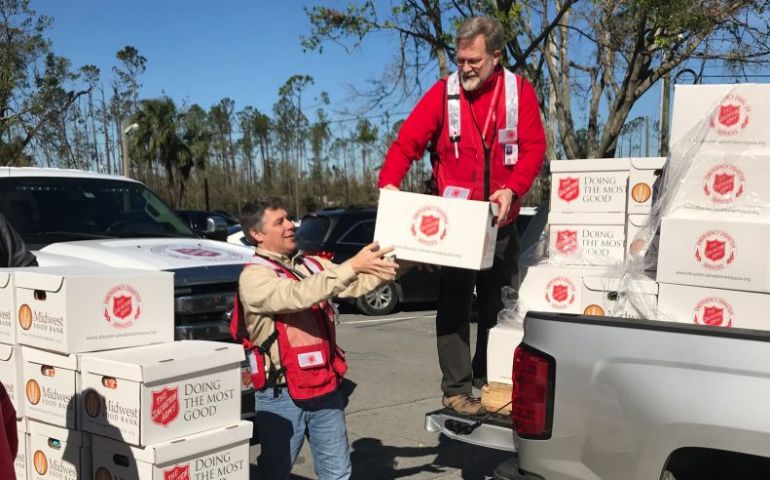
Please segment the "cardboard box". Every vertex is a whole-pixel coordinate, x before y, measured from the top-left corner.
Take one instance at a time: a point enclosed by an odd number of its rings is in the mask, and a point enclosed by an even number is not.
[[[516,348],[521,342],[524,334],[523,325],[504,323],[496,326],[489,330],[488,344],[487,349],[487,378],[489,383],[495,383],[512,384],[512,375],[513,355]]]
[[[657,305],[658,285],[654,278],[650,277],[639,279],[624,278],[624,279],[604,277],[583,277],[581,300],[581,310],[584,315],[601,316],[610,316],[630,318],[655,319]]]
[[[625,215],[621,213],[600,213],[586,214],[564,213],[551,213],[548,218],[549,228],[549,258],[553,258],[559,263],[570,265],[606,265],[624,261],[625,255]]]
[[[522,282],[519,292],[519,310],[523,316],[529,310],[562,313],[581,313],[582,277],[599,275],[605,270],[599,267],[574,267],[543,264],[529,267]]]
[[[24,404],[25,406],[24,396],[22,367],[23,363],[21,357],[21,348],[16,345],[12,345],[0,344],[0,382],[5,388],[16,411],[16,415],[19,419],[24,417]]]
[[[13,269],[0,269],[0,343],[13,344],[17,343],[17,333],[16,310]]]
[[[770,247],[766,239],[770,238],[770,219],[744,219],[726,215],[715,215],[709,212],[679,212],[673,215],[664,217],[662,221],[658,263],[658,282],[759,292],[770,292]]]
[[[637,256],[641,257],[647,271],[655,271],[657,267],[660,237],[659,229],[655,231],[651,242],[648,237],[653,234],[651,225],[647,225],[649,219],[649,215],[632,214],[627,216],[626,229],[626,256]]]
[[[78,370],[79,359],[77,354],[66,355],[22,346],[24,399],[24,407],[25,415],[31,419],[74,430],[78,428],[77,407],[80,381]]]
[[[84,354],[81,361],[82,383],[82,430],[141,446],[177,438],[237,422],[240,418],[240,364],[245,358],[242,346],[237,344],[202,341],[183,341],[172,343]]]
[[[657,182],[660,178],[666,161],[666,157],[636,157],[630,159],[629,187],[628,187],[627,210],[627,214],[649,214],[658,188]]]
[[[770,113],[770,85],[766,84],[676,85],[672,113],[671,139],[670,144],[673,155],[679,150],[694,152],[719,151],[735,153],[765,152],[770,144],[770,131],[766,128]]]
[[[42,267],[16,272],[16,297],[19,313],[18,341],[23,344],[64,353],[85,352],[173,341],[174,327],[174,306],[173,273],[166,272],[86,267]]]
[[[673,197],[664,214],[672,213],[679,209],[695,210],[718,211],[728,215],[736,214],[745,214],[749,216],[761,216],[770,214],[770,155],[752,154],[710,153],[700,153],[690,158],[688,168],[674,168],[674,173],[677,177]]]
[[[16,476],[16,480],[28,480],[28,470],[27,455],[29,447],[28,422],[26,419],[17,419],[17,428],[18,446],[17,455],[14,462],[14,468]]]
[[[164,480],[175,479],[248,480],[250,467],[249,458],[249,441],[253,428],[250,422],[241,421],[229,426],[213,429],[176,440],[152,444],[145,447],[138,447],[109,439],[104,439],[94,443],[93,459],[94,479],[99,480],[115,479],[126,480]]]
[[[94,478],[91,475],[92,455],[92,440],[89,434],[30,420],[28,427],[29,431],[28,472],[29,480],[77,480]]]
[[[551,173],[551,188],[550,209],[551,213],[569,213],[626,212],[627,185],[629,173],[630,163],[627,158],[614,158],[608,159],[566,160],[551,161],[550,165]]]
[[[658,304],[658,318],[662,320],[719,327],[770,330],[770,321],[761,312],[770,311],[770,295],[732,290],[727,290],[661,283]]]
[[[497,205],[483,202],[389,190],[380,190],[380,194],[374,238],[383,246],[394,246],[396,258],[430,264],[478,270],[490,268],[493,262],[497,231]]]

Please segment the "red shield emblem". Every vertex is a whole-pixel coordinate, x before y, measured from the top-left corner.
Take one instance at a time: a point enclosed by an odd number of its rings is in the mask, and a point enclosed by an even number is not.
[[[577,231],[566,230],[557,232],[556,247],[557,251],[565,254],[569,254],[574,253],[577,249]]]
[[[716,307],[710,307],[706,306],[708,307],[704,307],[703,314],[703,322],[705,325],[718,326],[722,325],[724,318],[724,309]]]
[[[714,177],[713,190],[720,195],[724,195],[734,190],[735,185],[734,180],[736,175],[724,174],[716,174]]]
[[[131,296],[117,296],[113,298],[113,305],[112,307],[114,315],[122,320],[128,317],[132,313],[133,309],[133,300]]]
[[[421,218],[420,229],[421,233],[428,237],[436,235],[439,231],[440,221],[439,217],[430,215],[423,215]]]
[[[210,250],[198,248],[177,248],[176,251],[183,254],[192,256],[205,257],[215,257],[221,255],[218,252]]]
[[[163,480],[190,480],[189,464],[181,466],[176,466],[168,470],[164,470],[163,475],[164,475]]]
[[[568,294],[568,287],[565,285],[554,285],[552,291],[552,295],[554,300],[558,302],[563,302],[567,300]]]
[[[161,391],[152,391],[152,405],[151,418],[153,423],[166,426],[178,416],[180,408],[180,402],[178,393],[179,387],[172,388],[163,388]]]
[[[717,240],[706,240],[705,254],[706,258],[714,262],[718,261],[724,258],[725,254],[725,250],[726,242]]]
[[[719,122],[726,127],[730,127],[736,125],[740,120],[740,105],[721,105],[719,112]]]
[[[576,199],[579,194],[579,178],[564,177],[559,179],[558,196],[563,200],[569,202]]]

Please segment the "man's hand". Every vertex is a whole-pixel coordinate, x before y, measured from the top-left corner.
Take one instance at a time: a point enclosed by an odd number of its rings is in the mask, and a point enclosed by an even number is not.
[[[383,185],[382,189],[393,190],[397,191],[401,190],[398,187],[391,184],[388,184],[384,186]]]
[[[502,222],[507,216],[514,199],[514,192],[508,188],[504,188],[494,192],[489,198],[490,203],[491,202],[499,203],[498,224]]]
[[[351,266],[356,273],[365,273],[374,275],[384,280],[388,281],[393,280],[399,267],[394,260],[383,258],[386,255],[394,251],[394,247],[380,248],[378,242],[374,242],[366,246],[355,255],[350,261]]]

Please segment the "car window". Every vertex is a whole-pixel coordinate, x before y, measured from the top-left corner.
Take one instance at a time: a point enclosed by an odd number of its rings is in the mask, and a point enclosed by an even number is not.
[[[304,242],[321,242],[325,239],[331,223],[330,218],[322,216],[307,215],[303,219],[295,234],[298,241],[301,240]]]
[[[374,237],[375,223],[373,220],[369,220],[360,222],[351,227],[348,231],[341,236],[338,242],[339,243],[362,245],[366,245],[372,242]]]

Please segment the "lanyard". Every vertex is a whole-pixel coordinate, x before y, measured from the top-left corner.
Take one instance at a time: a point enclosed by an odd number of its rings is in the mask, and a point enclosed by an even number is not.
[[[487,147],[487,136],[489,128],[490,122],[494,116],[496,119],[496,106],[499,95],[500,89],[500,76],[496,80],[495,87],[492,99],[487,114],[482,132],[481,131],[482,138],[485,148],[491,148],[491,144]]]

